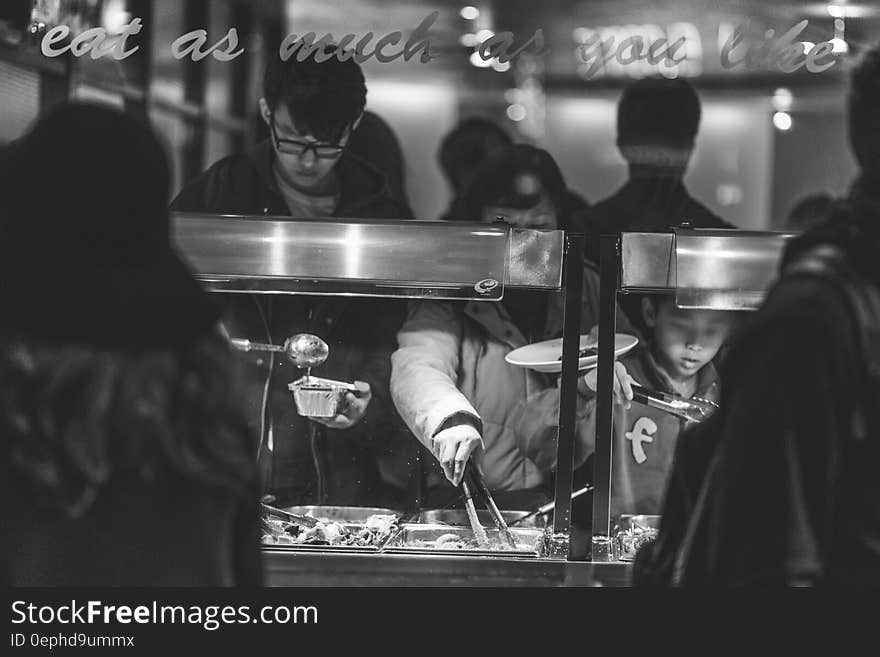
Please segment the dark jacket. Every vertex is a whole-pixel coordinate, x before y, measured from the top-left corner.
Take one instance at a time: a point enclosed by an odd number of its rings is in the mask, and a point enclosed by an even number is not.
[[[107,492],[99,498],[85,517],[74,519],[51,513],[23,498],[17,481],[4,472],[0,507],[4,520],[4,529],[0,531],[0,549],[3,559],[0,583],[17,586],[260,586],[263,580],[259,543],[260,537],[257,492],[244,498],[235,496],[225,489],[208,487],[180,477],[169,477],[160,482],[140,481],[130,474],[117,476],[107,484]]]
[[[601,235],[629,232],[667,232],[686,221],[696,228],[735,228],[690,196],[681,179],[661,176],[637,175],[632,177],[614,194],[575,215],[574,222],[585,234],[585,257],[599,266],[599,248]],[[620,304],[632,324],[640,331],[646,331],[642,318],[639,295],[623,295]]]
[[[225,323],[231,337],[281,344],[290,335],[306,332],[320,336],[330,346],[330,357],[314,375],[345,381],[361,380],[370,384],[373,396],[365,417],[357,426],[345,431],[328,429],[299,416],[287,385],[304,374],[284,358],[275,358],[269,390],[268,412],[263,418],[262,399],[270,359],[267,354],[256,352],[242,354],[246,369],[247,401],[251,425],[267,439],[271,428],[272,458],[267,490],[277,496],[277,503],[359,505],[388,504],[393,495],[381,481],[377,461],[399,453],[393,437],[403,427],[393,410],[389,394],[390,356],[396,346],[395,337],[407,311],[404,301],[337,297],[254,295],[220,295],[225,307]],[[226,157],[184,187],[172,205],[172,210],[229,214],[259,214],[289,216],[289,211],[272,175],[273,151],[269,142],[262,142],[250,153]],[[393,199],[380,172],[347,152],[336,166],[342,195],[334,216],[358,218],[411,218],[410,210]]]
[[[818,585],[877,586],[880,582],[880,479],[875,475],[880,461],[880,419],[880,322],[860,323],[844,287],[825,274],[783,275],[750,326],[732,347],[724,369],[721,410],[714,419],[709,445],[717,443],[698,503],[694,492],[700,484],[693,467],[682,466],[691,473],[679,479],[682,491],[670,500],[678,505],[664,510],[664,524],[668,513],[693,512],[674,573],[677,583],[695,585]],[[831,245],[843,252],[846,264],[857,274],[856,289],[880,295],[880,200],[856,189],[846,207],[829,225],[815,230],[790,245],[784,263],[794,263],[815,245]],[[691,464],[710,463],[706,455],[686,454]]]
[[[259,586],[263,580],[260,545],[259,489],[252,455],[256,449],[256,434],[248,431],[238,399],[237,369],[230,360],[228,347],[217,335],[173,356],[171,351],[138,352],[85,349],[80,345],[26,341],[27,349],[4,339],[0,347],[0,386],[5,392],[0,412],[0,584],[17,586]],[[29,363],[26,369],[16,364],[16,358]]]
[[[637,176],[631,178],[611,196],[598,202],[577,217],[587,232],[586,256],[598,265],[599,243],[598,237],[605,234],[618,234],[624,232],[666,232],[686,221],[696,228],[735,228],[692,197],[679,178]]]
[[[262,141],[248,153],[236,154],[222,159],[191,181],[187,183],[172,203],[171,210],[225,214],[260,214],[289,216],[289,210],[275,182],[272,170],[274,153],[270,141]],[[377,219],[382,218],[412,218],[410,208],[393,199],[383,175],[371,165],[347,151],[334,168],[340,180],[341,199],[334,216]]]

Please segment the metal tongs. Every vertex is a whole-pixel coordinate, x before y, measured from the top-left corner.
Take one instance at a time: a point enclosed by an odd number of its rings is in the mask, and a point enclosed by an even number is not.
[[[659,409],[683,419],[694,422],[700,422],[708,418],[719,406],[714,402],[696,397],[688,399],[677,395],[652,390],[632,383],[633,400],[651,407]]]
[[[544,515],[555,509],[555,501],[552,501],[541,506],[529,513],[514,520],[509,523],[509,526],[518,525],[522,523],[526,520],[539,515]],[[571,499],[573,500],[582,495],[593,490],[594,486],[591,484],[583,487],[571,493]]]
[[[320,522],[315,518],[309,516],[305,516],[288,512],[269,505],[265,503],[261,503],[262,508],[270,514],[288,521],[308,527],[316,527]]]
[[[462,481],[462,486],[466,499],[465,503],[468,515],[478,541],[481,545],[488,546],[488,539],[478,518],[474,504],[471,489],[472,485],[485,499],[487,509],[496,527],[504,539],[512,549],[517,549],[517,544],[507,524],[498,508],[480,471],[475,466],[467,465]]]

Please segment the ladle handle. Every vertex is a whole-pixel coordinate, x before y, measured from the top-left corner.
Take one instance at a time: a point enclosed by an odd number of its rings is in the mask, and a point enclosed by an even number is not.
[[[252,342],[250,340],[233,338],[229,340],[233,348],[238,350],[247,352],[256,350],[257,351],[283,352],[284,350],[283,346],[269,344]]]

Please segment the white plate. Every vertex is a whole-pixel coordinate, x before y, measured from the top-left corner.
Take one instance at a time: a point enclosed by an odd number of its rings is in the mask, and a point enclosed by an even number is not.
[[[560,373],[562,368],[562,363],[559,359],[562,353],[563,338],[558,338],[529,345],[516,349],[505,356],[505,360],[511,365],[527,368],[546,373]],[[632,335],[619,333],[615,335],[615,358],[618,358],[633,349],[638,343],[638,338]],[[598,355],[591,355],[579,359],[579,371],[594,368],[598,362]],[[596,343],[590,341],[590,335],[580,335],[579,350],[595,347]]]

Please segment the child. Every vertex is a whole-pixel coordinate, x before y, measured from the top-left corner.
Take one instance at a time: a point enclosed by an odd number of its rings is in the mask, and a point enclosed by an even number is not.
[[[641,302],[642,315],[648,334],[643,344],[615,364],[615,392],[611,502],[612,520],[623,514],[659,514],[667,476],[670,470],[678,436],[686,424],[684,420],[658,409],[633,401],[632,382],[659,392],[671,393],[687,398],[697,397],[715,402],[719,399],[718,377],[712,361],[729,334],[733,323],[732,314],[724,311],[679,309],[671,295],[645,296]],[[578,388],[587,403],[579,405],[578,440],[575,465],[579,466],[594,449],[596,424],[595,397],[597,374],[595,368],[583,378]],[[555,459],[555,443],[546,440],[545,431],[535,430],[533,423],[524,422],[520,440],[526,453],[540,466],[551,467],[550,459]]]

